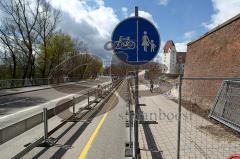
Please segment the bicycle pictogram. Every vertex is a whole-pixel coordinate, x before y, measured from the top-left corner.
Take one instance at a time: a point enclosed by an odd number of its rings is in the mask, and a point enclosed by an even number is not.
[[[115,49],[134,49],[135,47],[135,42],[130,39],[130,37],[126,37],[120,36],[118,40],[119,41],[112,41],[112,47]]]

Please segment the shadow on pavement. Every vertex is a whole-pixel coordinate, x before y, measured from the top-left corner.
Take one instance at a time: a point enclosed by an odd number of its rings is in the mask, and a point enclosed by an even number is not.
[[[153,136],[153,134],[149,126],[149,124],[144,124],[142,125],[143,127],[144,132],[148,147],[148,151],[152,152],[151,153],[152,159],[163,159],[163,157],[160,151],[159,149],[158,151],[158,148]],[[143,113],[140,109],[140,112],[143,116],[142,112]],[[142,118],[141,120],[143,120]]]
[[[81,135],[94,118],[100,114],[102,114],[103,113],[104,105],[102,105],[100,106],[94,107],[94,109],[90,109],[92,110],[86,112],[82,112],[82,114],[77,115],[78,120],[81,120],[88,119],[88,122],[85,122],[80,125],[79,126],[78,130],[71,136],[68,139],[63,145],[59,147],[59,149],[49,158],[53,159],[58,158],[62,158],[64,155],[69,149],[63,148],[61,147],[67,146],[71,147],[74,143]],[[62,133],[55,139],[58,141],[60,139],[70,131],[78,122],[75,122],[71,125]],[[33,158],[38,158],[46,152],[49,148],[50,147],[46,147],[36,154]]]

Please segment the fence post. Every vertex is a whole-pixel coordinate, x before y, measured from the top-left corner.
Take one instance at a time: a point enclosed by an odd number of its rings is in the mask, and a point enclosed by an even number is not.
[[[181,107],[182,105],[181,106],[182,96],[181,92],[182,94],[181,88],[182,90],[182,75],[179,75],[179,85],[178,100],[178,128],[177,143],[177,159],[180,159],[180,141],[181,125]]]
[[[75,115],[75,98],[74,95],[72,101],[73,99],[73,115]]]
[[[128,106],[129,112],[128,111],[129,115],[129,125],[130,133],[129,131],[130,135],[129,133],[130,137],[129,135],[130,139],[130,148],[132,148],[133,147],[132,142],[132,124],[133,126],[132,119],[132,112],[130,106],[131,108],[130,102],[130,98],[128,102]]]
[[[47,108],[43,108],[43,115],[44,129],[44,140],[45,142],[48,138],[48,121],[47,112]]]
[[[94,90],[95,97],[94,102],[96,101],[97,97],[97,89]]]
[[[90,99],[89,94],[90,96],[89,92],[89,90],[87,94],[88,94],[88,107],[90,104],[90,100],[89,97]]]
[[[104,87],[100,87],[98,91],[99,91],[98,94],[98,95],[101,99],[103,92],[102,88]]]

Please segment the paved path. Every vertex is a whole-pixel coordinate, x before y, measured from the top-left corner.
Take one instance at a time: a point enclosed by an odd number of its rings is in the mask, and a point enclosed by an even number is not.
[[[155,125],[144,126],[140,126],[140,143],[141,153],[142,159],[148,159],[153,158],[157,159],[161,158],[168,159],[176,159],[177,145],[177,116],[178,104],[161,95],[157,95],[153,96],[142,96],[140,99],[140,103],[145,103],[147,107],[140,107],[144,114],[145,120],[155,120],[159,122]],[[240,139],[227,132],[219,126],[213,124],[207,120],[186,110],[187,109],[182,108],[182,116],[181,139],[181,158],[192,159],[225,159],[231,154],[236,153],[240,153]],[[148,90],[148,86],[140,85],[140,89],[143,90],[144,88]]]

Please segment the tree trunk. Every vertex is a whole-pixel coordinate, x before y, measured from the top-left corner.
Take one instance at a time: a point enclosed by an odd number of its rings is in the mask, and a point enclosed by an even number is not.
[[[16,68],[17,66],[16,57],[13,53],[13,58],[12,56],[13,60],[13,67],[12,78],[15,79],[16,79]]]
[[[10,78],[15,79],[16,79],[16,69],[17,65],[16,61],[16,57],[13,53],[12,55],[13,63],[12,77]],[[11,87],[14,87],[15,84],[13,79],[11,82]]]
[[[28,56],[27,64],[25,68],[24,67],[24,72],[22,78],[23,79],[22,86],[24,86],[25,80],[27,76],[28,71],[30,63],[31,63],[31,56],[32,55]]]
[[[42,78],[45,78],[46,67],[47,63],[47,51],[46,46],[47,48],[46,43],[45,41],[44,44],[44,54],[45,52],[44,59],[44,63],[42,73]]]
[[[31,72],[30,76],[33,80],[35,77],[35,57],[33,55],[31,62]]]

